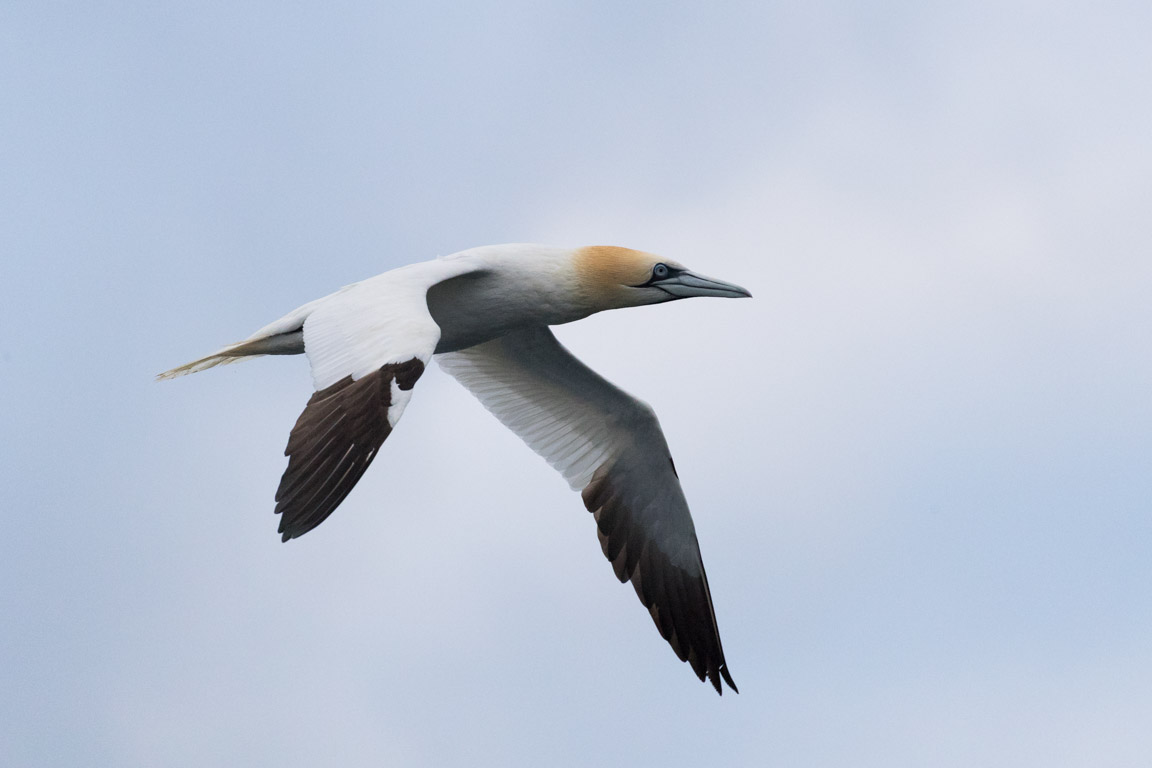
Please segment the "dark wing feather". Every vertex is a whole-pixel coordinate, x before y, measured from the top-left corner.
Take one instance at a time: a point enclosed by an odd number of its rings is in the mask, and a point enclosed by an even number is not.
[[[630,453],[600,467],[581,495],[587,508],[594,515],[602,548],[620,582],[631,581],[639,600],[647,607],[656,627],[682,661],[687,661],[701,681],[708,679],[719,694],[722,680],[738,693],[725,660],[704,568],[690,518],[687,531],[674,521],[681,506],[688,512],[675,474],[667,471],[660,487],[651,483],[652,458]]]
[[[436,355],[442,367],[466,386],[498,418],[553,465],[582,494],[586,507],[594,513],[603,550],[620,581],[630,580],[657,627],[680,659],[687,661],[701,680],[709,679],[718,692],[723,681],[736,690],[726,664],[691,515],[658,420],[649,407],[611,384],[571,355],[546,327],[517,331],[490,342],[457,352]]]
[[[301,536],[317,526],[343,501],[361,477],[392,430],[388,418],[394,381],[400,390],[411,390],[424,370],[424,363],[415,358],[402,363],[392,363],[356,380],[348,376],[313,394],[292,430],[285,453],[290,460],[276,494],[276,513],[281,515],[279,530],[284,541]]]

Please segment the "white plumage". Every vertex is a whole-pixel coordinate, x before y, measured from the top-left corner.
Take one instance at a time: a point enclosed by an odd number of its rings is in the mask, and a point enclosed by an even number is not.
[[[432,358],[473,393],[488,410],[561,473],[595,516],[601,545],[621,581],[629,581],[678,656],[720,692],[722,680],[735,690],[723,654],[694,527],[666,441],[653,411],[588,368],[561,346],[547,326],[575,321],[601,310],[657,303],[694,296],[749,297],[745,289],[693,273],[678,264],[640,251],[604,246],[573,249],[519,244],[483,247],[396,269],[306,304],[240,342],[159,376],[164,379],[263,354],[307,354],[316,390],[293,429],[285,452],[290,461],[276,495],[284,541],[301,536],[324,520],[350,492],[401,417],[418,379]]]

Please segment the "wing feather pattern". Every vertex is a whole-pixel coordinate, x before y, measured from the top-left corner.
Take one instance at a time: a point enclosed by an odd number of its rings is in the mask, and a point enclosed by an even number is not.
[[[427,309],[427,288],[441,281],[477,268],[464,260],[453,262],[439,261],[407,266],[350,286],[306,306],[302,323],[304,350],[309,359],[316,388],[292,430],[284,454],[290,458],[276,494],[276,513],[280,515],[279,531],[284,541],[304,535],[326,519],[356,485],[397,423],[440,338],[440,330]]]
[[[471,391],[487,409],[560,472],[581,495],[586,507],[594,516],[602,549],[621,583],[630,580],[641,602],[647,607],[658,630],[681,660],[688,662],[696,675],[721,692],[721,680],[737,690],[726,665],[694,526],[659,422],[650,408],[608,382],[571,355],[545,326],[518,331],[470,349],[435,356],[440,365]]]
[[[283,542],[302,535],[321,523],[341,503],[361,477],[392,430],[389,417],[394,389],[407,394],[424,370],[424,363],[416,357],[403,363],[386,364],[376,371],[357,380],[349,376],[313,394],[291,433],[285,453],[290,458],[276,495],[276,513],[281,515],[279,529]]]

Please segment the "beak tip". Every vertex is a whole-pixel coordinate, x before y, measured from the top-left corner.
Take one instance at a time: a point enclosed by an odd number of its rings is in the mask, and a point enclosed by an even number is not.
[[[753,296],[748,290],[740,286],[684,270],[673,277],[661,282],[659,286],[669,293],[678,298],[701,297],[744,298]]]

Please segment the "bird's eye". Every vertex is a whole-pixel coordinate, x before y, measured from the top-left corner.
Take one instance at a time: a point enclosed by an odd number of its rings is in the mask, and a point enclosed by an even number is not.
[[[667,265],[659,263],[654,266],[652,274],[655,279],[662,279],[668,277],[670,271]]]

